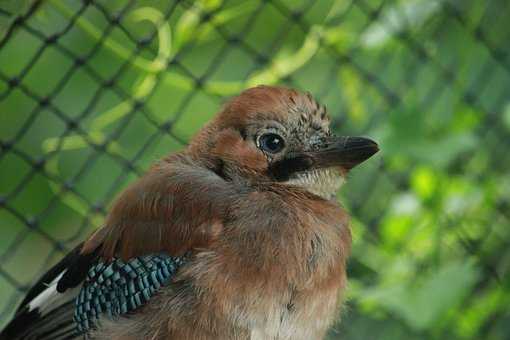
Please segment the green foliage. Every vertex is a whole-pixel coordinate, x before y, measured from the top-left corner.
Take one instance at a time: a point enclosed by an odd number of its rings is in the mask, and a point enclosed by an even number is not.
[[[63,30],[72,21],[71,27],[50,46],[22,27],[16,31],[0,51],[0,125],[0,141],[14,141],[13,149],[0,155],[0,196],[6,196],[9,209],[0,208],[0,269],[26,286],[62,255],[48,235],[70,248],[104,220],[103,206],[156,159],[180,148],[211,118],[225,99],[256,83],[285,84],[312,92],[328,107],[336,134],[368,135],[380,142],[381,153],[352,172],[338,199],[353,214],[353,252],[349,268],[349,300],[341,322],[331,333],[329,339],[507,339],[510,333],[509,246],[510,158],[507,151],[510,141],[510,69],[507,20],[510,10],[507,1],[381,0],[299,2],[287,0],[256,1],[203,0],[178,4],[168,17],[166,13],[174,1],[141,1],[128,8],[119,23],[138,40],[155,30],[155,37],[141,48],[118,27],[110,29],[103,11],[117,14],[127,4],[127,0],[95,1],[75,19],[81,1],[49,0],[42,3],[26,24],[47,36]],[[0,311],[23,294],[0,274]],[[51,106],[42,106],[19,87],[10,88],[4,78],[19,77],[22,85],[39,97],[48,96]],[[34,1],[23,1],[21,7],[8,0],[0,9],[17,15],[26,13]],[[85,57],[85,64],[72,69],[74,62],[57,45]],[[0,16],[0,39],[5,35],[14,17]],[[22,154],[41,160],[41,172],[31,173],[32,165]],[[56,115],[52,106],[78,122],[75,128]],[[114,86],[102,86],[95,75],[104,80],[114,79]],[[39,223],[30,230],[22,218],[33,219]],[[66,72],[72,72],[63,86],[54,92]],[[125,160],[133,160],[134,167],[126,168]],[[2,324],[10,311],[0,315]]]
[[[416,284],[391,282],[391,284],[380,285],[373,288],[365,290],[359,298],[361,305],[367,308],[377,308],[381,306],[405,320],[410,327],[418,331],[448,326],[444,321],[448,318],[447,313],[455,309],[470,292],[476,282],[478,275],[474,267],[468,263],[442,263],[440,268],[431,273],[424,274],[419,278],[420,282]]]

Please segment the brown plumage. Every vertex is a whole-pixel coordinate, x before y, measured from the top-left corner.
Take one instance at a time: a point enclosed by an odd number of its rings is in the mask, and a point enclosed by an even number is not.
[[[321,339],[338,315],[346,282],[345,267],[351,244],[348,216],[335,200],[335,194],[348,170],[377,152],[377,145],[368,139],[356,138],[335,138],[331,136],[326,110],[309,95],[281,87],[260,86],[246,91],[226,104],[216,118],[201,130],[186,149],[160,160],[141,178],[121,193],[113,204],[104,227],[93,234],[80,249],[80,257],[111,259],[116,256],[126,260],[141,255],[162,252],[175,256],[188,255],[188,262],[181,268],[171,284],[164,288],[136,313],[114,320],[103,319],[100,327],[91,336],[103,339]]]

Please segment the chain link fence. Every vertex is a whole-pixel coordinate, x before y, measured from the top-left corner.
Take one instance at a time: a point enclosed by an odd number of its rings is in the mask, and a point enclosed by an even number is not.
[[[510,333],[509,294],[510,186],[510,55],[509,2],[504,0],[481,1],[469,0],[330,0],[320,1],[258,0],[149,1],[121,0],[111,1],[32,0],[0,2],[0,326],[6,322],[33,281],[103,221],[109,203],[120,190],[144,171],[155,159],[183,147],[189,139],[216,112],[224,100],[255,84],[281,84],[312,92],[328,108],[337,134],[367,134],[381,143],[381,155],[354,171],[339,199],[353,215],[354,248],[350,266],[350,295],[343,321],[331,332],[331,339],[506,339]]]

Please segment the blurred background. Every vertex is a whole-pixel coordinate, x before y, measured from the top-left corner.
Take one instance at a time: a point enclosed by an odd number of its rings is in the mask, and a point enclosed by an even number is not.
[[[329,339],[510,339],[510,154],[510,2],[506,0],[324,0],[320,1],[262,0],[145,1],[127,0],[92,1],[54,0],[39,1],[3,0],[0,4],[0,327],[7,321],[31,283],[103,221],[108,206],[117,193],[163,155],[181,149],[226,99],[255,84],[281,84],[308,91],[327,106],[338,134],[367,135],[380,142],[381,153],[352,172],[338,199],[353,215],[354,248],[349,267],[349,299],[340,322],[330,333]]]

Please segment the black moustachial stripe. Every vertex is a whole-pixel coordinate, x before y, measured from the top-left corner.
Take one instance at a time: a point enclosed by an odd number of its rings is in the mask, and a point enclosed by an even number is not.
[[[313,163],[312,159],[304,155],[289,155],[283,159],[276,162],[270,166],[269,171],[271,176],[278,181],[288,181],[292,174],[310,169]]]

